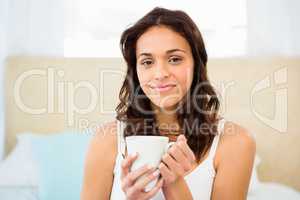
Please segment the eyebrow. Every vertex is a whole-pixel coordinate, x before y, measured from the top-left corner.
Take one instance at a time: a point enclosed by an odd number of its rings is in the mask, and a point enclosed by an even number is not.
[[[167,50],[166,53],[168,54],[172,53],[176,51],[180,51],[186,53],[186,51],[181,49],[169,49],[171,50]],[[141,55],[140,53],[138,57],[143,56],[150,56],[153,54],[149,53],[141,53]]]

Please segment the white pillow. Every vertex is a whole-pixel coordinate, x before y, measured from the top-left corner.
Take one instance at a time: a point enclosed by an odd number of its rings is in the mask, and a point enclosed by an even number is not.
[[[38,186],[38,182],[37,163],[34,161],[31,147],[31,143],[29,138],[23,137],[23,133],[17,136],[17,144],[13,151],[0,163],[0,186]]]
[[[1,200],[39,200],[38,193],[38,187],[32,186],[0,186],[0,194]]]

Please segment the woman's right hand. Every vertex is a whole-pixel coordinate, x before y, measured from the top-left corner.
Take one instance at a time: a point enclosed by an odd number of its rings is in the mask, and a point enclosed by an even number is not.
[[[148,183],[149,183],[155,179],[159,176],[159,171],[152,167],[145,165],[134,171],[130,171],[130,169],[134,161],[137,159],[138,155],[136,154],[134,155],[130,155],[125,158],[122,162],[121,167],[121,177],[122,189],[123,191],[126,195],[126,199],[129,200],[147,200],[153,197],[159,190],[162,187],[163,183],[163,179],[161,178],[157,182],[155,186],[150,191],[146,192],[144,190]]]

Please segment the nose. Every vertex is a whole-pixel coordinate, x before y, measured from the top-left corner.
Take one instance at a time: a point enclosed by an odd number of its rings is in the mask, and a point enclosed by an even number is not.
[[[161,80],[169,77],[170,75],[169,70],[162,64],[158,64],[155,69],[155,73],[154,78],[157,80]]]

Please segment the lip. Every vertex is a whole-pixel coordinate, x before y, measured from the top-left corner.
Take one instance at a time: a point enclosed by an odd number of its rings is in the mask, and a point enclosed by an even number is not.
[[[168,91],[175,87],[177,85],[173,84],[166,84],[164,85],[150,86],[151,88],[159,92],[163,92]]]

